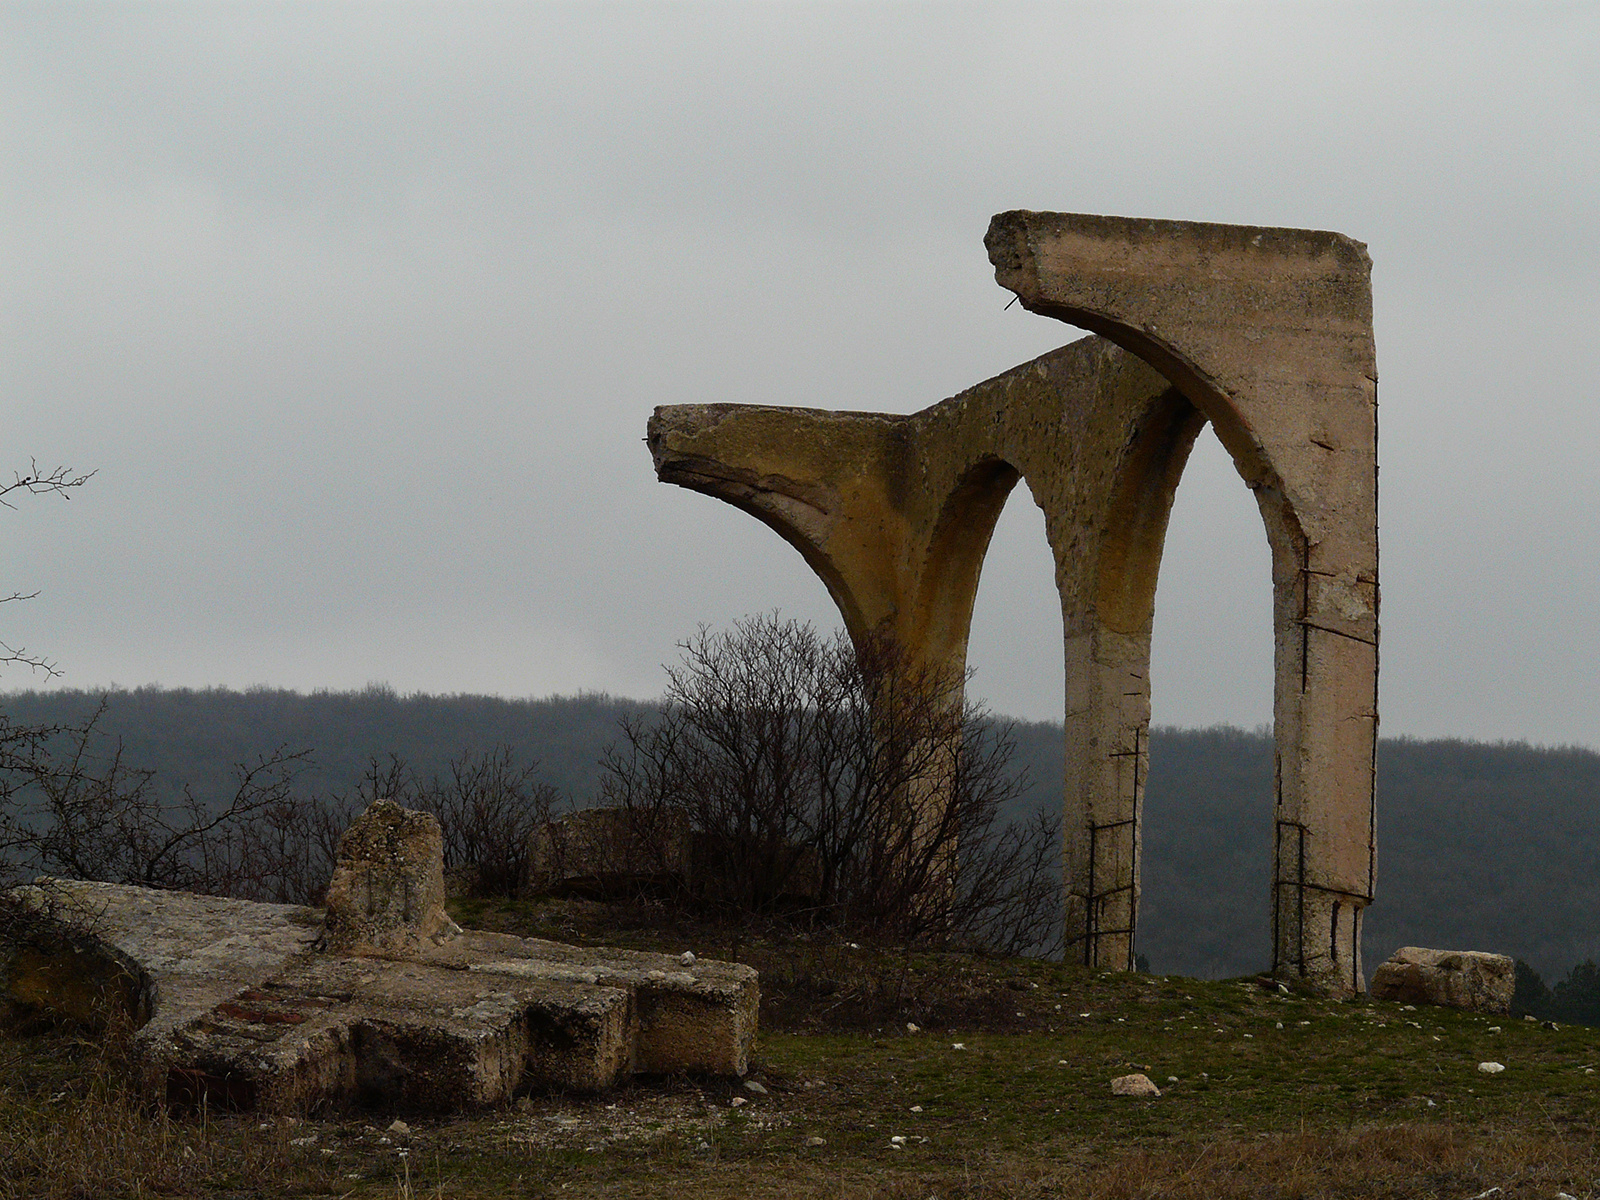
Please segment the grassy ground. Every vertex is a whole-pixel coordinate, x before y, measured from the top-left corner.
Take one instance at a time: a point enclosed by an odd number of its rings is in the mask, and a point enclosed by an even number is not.
[[[686,1078],[642,1080],[605,1097],[530,1096],[504,1111],[461,1119],[364,1112],[295,1123],[247,1117],[171,1120],[143,1110],[113,1085],[117,1065],[104,1051],[53,1032],[0,1041],[0,1196],[521,1196],[1002,1198],[1015,1197],[1478,1197],[1600,1197],[1600,1031],[1361,1001],[1332,1003],[1248,981],[1215,982],[1103,973],[1033,961],[887,953],[838,944],[673,927],[651,911],[571,904],[462,905],[463,924],[746,960],[763,972],[763,1025],[750,1082]],[[1112,1097],[1108,1080],[1140,1070],[1162,1086],[1160,1098]],[[1506,1065],[1497,1076],[1478,1071],[1487,1060]]]

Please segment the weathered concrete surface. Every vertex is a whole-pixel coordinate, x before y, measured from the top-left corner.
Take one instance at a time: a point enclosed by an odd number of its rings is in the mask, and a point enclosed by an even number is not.
[[[376,799],[341,836],[336,864],[326,892],[326,947],[336,951],[408,954],[461,933],[446,914],[441,827],[433,814],[409,810],[388,799]]]
[[[74,881],[46,881],[22,892],[60,932],[55,942],[36,942],[30,959],[12,960],[4,978],[10,1003],[78,1015],[85,1010],[138,1027],[133,1043],[142,1083],[153,1096],[287,1113],[347,1102],[432,1111],[502,1104],[517,1091],[540,1088],[603,1090],[628,1073],[685,1071],[743,1075],[755,1032],[758,993],[756,972],[742,965],[615,950],[585,950],[533,939],[467,931],[440,944],[423,944],[408,956],[321,952],[323,914],[318,910]],[[123,965],[135,982],[104,989],[77,968],[90,960]]]
[[[1062,605],[1066,651],[1065,862],[1068,954],[1094,966],[1132,967],[1137,923],[1140,838],[1149,713],[1149,648],[1157,574],[1172,497],[1196,436],[1210,420],[1259,503],[1274,563],[1276,783],[1273,968],[1337,994],[1361,990],[1360,916],[1373,895],[1377,648],[1376,391],[1368,259],[1363,246],[1339,234],[1014,211],[995,218],[986,240],[998,280],[1031,309],[1099,332],[909,416],[726,404],[658,407],[647,432],[659,479],[724,499],[759,518],[796,547],[826,584],[855,640],[887,634],[916,664],[960,681],[981,563],[1000,510],[1020,477],[1044,513]]]
[[[1375,970],[1369,991],[1375,998],[1407,1003],[1422,1003],[1496,1014],[1509,1014],[1515,988],[1515,963],[1509,956],[1476,951],[1449,951],[1403,946]]]
[[[5,999],[12,1005],[48,1010],[94,1026],[120,1022],[140,1028],[142,1038],[154,1037],[268,977],[293,955],[311,950],[322,933],[322,914],[318,910],[287,905],[255,904],[190,894],[69,880],[43,879],[14,893],[41,917],[38,925],[25,943],[6,948]]]

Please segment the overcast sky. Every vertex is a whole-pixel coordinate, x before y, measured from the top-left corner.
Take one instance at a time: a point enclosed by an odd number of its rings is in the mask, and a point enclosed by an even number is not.
[[[641,436],[653,405],[721,400],[911,412],[1080,335],[1006,303],[981,244],[991,214],[1016,207],[1341,230],[1371,247],[1382,397],[1382,731],[1600,744],[1600,7],[1590,4],[622,5],[4,4],[0,372],[5,470],[63,463],[98,473],[71,503],[34,499],[0,515],[0,592],[40,590],[37,600],[0,607],[0,639],[56,659],[65,685],[357,687],[384,680],[403,692],[655,694],[677,638],[772,607],[832,628],[837,614],[800,557],[758,522],[715,500],[656,483]],[[1249,494],[1208,432],[1181,487],[1158,594],[1153,671],[1155,720],[1186,725],[1270,720],[1270,596],[1265,538]],[[976,691],[1004,713],[1060,719],[1061,624],[1040,514],[1020,486],[1004,514],[982,581],[972,641]],[[44,682],[10,668],[0,688]]]

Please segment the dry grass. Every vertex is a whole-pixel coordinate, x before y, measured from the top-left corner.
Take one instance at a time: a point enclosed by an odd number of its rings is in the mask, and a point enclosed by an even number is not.
[[[53,1032],[0,1038],[0,1197],[404,1197],[814,1198],[818,1200],[1154,1200],[1364,1200],[1372,1198],[1468,1200],[1497,1187],[1492,1200],[1600,1199],[1600,1032],[1361,1001],[1337,1003],[1254,985],[1098,973],[1039,961],[896,953],[740,930],[737,948],[712,929],[673,926],[648,913],[512,905],[458,912],[458,919],[525,932],[705,954],[736,953],[764,971],[763,1031],[753,1070],[765,1093],[721,1079],[642,1079],[604,1097],[543,1095],[479,1117],[405,1117],[409,1132],[388,1129],[396,1113],[352,1112],[296,1123],[248,1117],[174,1118],[146,1107],[116,1084],[122,1070],[113,1049]],[[1166,1091],[1155,1101],[1112,1098],[1106,1080],[1144,1068]],[[1475,1067],[1491,1057],[1509,1068],[1490,1078]]]
[[[1084,1169],[1075,1177],[1017,1182],[970,1194],[1003,1197],[1066,1195],[1107,1200],[1143,1200],[1148,1197],[1284,1200],[1324,1200],[1390,1197],[1471,1197],[1490,1187],[1501,1187],[1500,1197],[1536,1196],[1549,1200],[1560,1190],[1576,1188],[1586,1198],[1600,1171],[1600,1150],[1592,1133],[1574,1143],[1553,1133],[1471,1131],[1452,1125],[1407,1123],[1352,1131],[1298,1133],[1172,1147],[1143,1148],[1119,1158],[1108,1170]]]
[[[1041,1155],[999,1155],[918,1168],[808,1162],[716,1163],[695,1171],[657,1167],[618,1177],[585,1179],[576,1171],[561,1189],[533,1194],[604,1197],[691,1197],[695,1200],[790,1197],[799,1200],[1468,1200],[1494,1188],[1493,1200],[1552,1200],[1562,1193],[1584,1200],[1600,1195],[1600,1148],[1591,1137],[1579,1143],[1555,1135],[1499,1134],[1444,1126],[1409,1123],[1360,1130],[1223,1138],[1208,1142],[1082,1152],[1079,1161],[1063,1162]],[[477,1189],[465,1179],[446,1196],[487,1196],[507,1193]]]
[[[261,1194],[264,1182],[288,1194],[321,1191],[328,1172],[292,1143],[297,1128],[245,1117],[178,1119],[144,1104],[126,1088],[115,1042],[94,1044],[61,1032],[36,1032],[31,1036],[0,1042],[0,1197],[51,1200],[98,1200],[103,1197],[209,1194]]]

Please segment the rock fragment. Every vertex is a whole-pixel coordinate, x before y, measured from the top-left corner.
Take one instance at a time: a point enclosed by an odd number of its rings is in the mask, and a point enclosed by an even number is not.
[[[1508,956],[1477,951],[1451,951],[1403,946],[1375,970],[1369,991],[1375,999],[1428,1004],[1496,1014],[1508,1014],[1515,985],[1514,961]]]
[[[1161,1091],[1143,1072],[1112,1078],[1110,1085],[1113,1095],[1139,1097],[1160,1097]]]
[[[349,953],[410,954],[430,943],[436,944],[461,933],[444,911],[445,892],[441,829],[436,816],[406,809],[389,799],[376,799],[340,838],[338,858],[326,895],[325,939],[328,950]]]

